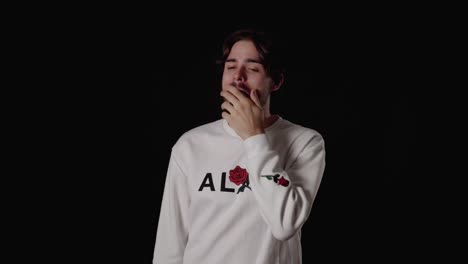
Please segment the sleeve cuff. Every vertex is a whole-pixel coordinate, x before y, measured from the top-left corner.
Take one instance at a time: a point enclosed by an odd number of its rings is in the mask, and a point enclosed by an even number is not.
[[[262,132],[262,134],[255,135],[248,138],[243,141],[244,148],[248,156],[249,157],[254,156],[260,153],[263,153],[268,151],[271,150],[271,147],[266,134]]]

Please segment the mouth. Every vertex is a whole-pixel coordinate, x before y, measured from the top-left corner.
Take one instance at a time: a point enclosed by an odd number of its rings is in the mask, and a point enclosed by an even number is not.
[[[248,97],[250,97],[250,90],[245,84],[241,83],[237,84],[236,87]]]
[[[250,93],[248,91],[240,89],[240,91],[244,93],[247,97],[250,97]]]

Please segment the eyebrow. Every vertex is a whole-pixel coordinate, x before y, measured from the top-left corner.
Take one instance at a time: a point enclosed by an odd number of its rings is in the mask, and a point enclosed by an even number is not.
[[[251,63],[255,63],[262,64],[262,62],[258,60],[254,59],[247,59],[246,61]],[[237,59],[233,58],[229,59],[227,59],[226,62],[237,62]]]

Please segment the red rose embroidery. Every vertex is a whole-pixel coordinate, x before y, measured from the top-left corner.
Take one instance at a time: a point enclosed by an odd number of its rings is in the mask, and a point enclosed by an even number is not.
[[[240,193],[238,192],[243,192],[245,188],[251,189],[249,185],[249,179],[248,177],[249,175],[246,169],[239,167],[241,166],[236,166],[234,169],[229,171],[230,175],[229,177],[230,181],[236,184],[237,185],[241,185],[238,190],[236,194]]]
[[[229,178],[231,182],[235,183],[237,185],[243,184],[247,179],[249,174],[248,173],[246,169],[239,167],[241,166],[236,166],[235,169],[229,171],[230,175]]]
[[[287,180],[286,180],[282,175],[280,179],[280,174],[277,174],[273,175],[261,175],[261,177],[264,177],[268,179],[268,180],[272,180],[279,185],[286,187],[289,185],[289,181]]]
[[[287,186],[289,185],[289,181],[287,180],[283,177],[282,177],[278,180],[278,184],[286,187]]]

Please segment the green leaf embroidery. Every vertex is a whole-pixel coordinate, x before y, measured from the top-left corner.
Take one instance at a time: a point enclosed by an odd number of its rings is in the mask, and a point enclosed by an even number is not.
[[[276,174],[274,175],[261,175],[261,177],[265,177],[269,180],[272,180],[273,179],[276,184],[278,181],[278,177],[279,179],[280,174]]]
[[[245,188],[246,187],[251,190],[251,188],[247,185],[244,183],[238,190],[238,191],[236,194],[240,193],[239,192],[243,192]]]

